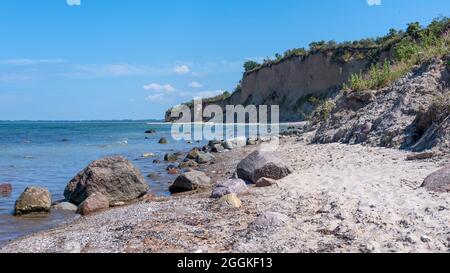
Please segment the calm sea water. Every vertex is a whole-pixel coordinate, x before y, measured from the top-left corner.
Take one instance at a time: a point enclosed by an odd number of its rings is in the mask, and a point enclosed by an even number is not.
[[[14,192],[9,196],[0,196],[0,245],[12,239],[34,232],[52,227],[64,221],[76,216],[72,213],[53,212],[47,216],[16,217],[12,216],[14,202],[26,187],[32,185],[47,187],[53,195],[53,200],[63,199],[63,192],[66,185],[75,175],[92,161],[109,155],[123,155],[133,162],[141,171],[144,177],[151,172],[158,172],[162,177],[157,181],[147,180],[153,193],[160,195],[168,194],[168,187],[175,178],[164,171],[168,164],[163,163],[158,165],[151,163],[156,158],[142,158],[143,153],[154,153],[161,161],[165,153],[177,151],[187,151],[198,144],[188,144],[183,141],[177,142],[171,139],[169,125],[150,124],[145,121],[132,121],[128,122],[0,122],[0,183],[12,183]],[[161,137],[165,137],[170,141],[170,145],[161,145],[157,142]],[[151,135],[143,133],[149,129],[155,129],[158,133]]]

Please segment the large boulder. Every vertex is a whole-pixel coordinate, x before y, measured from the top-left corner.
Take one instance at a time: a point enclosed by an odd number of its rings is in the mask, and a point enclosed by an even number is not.
[[[177,193],[191,191],[199,189],[203,189],[211,187],[211,180],[205,173],[198,171],[192,171],[185,173],[181,174],[169,188],[170,193]]]
[[[15,204],[15,215],[23,215],[35,212],[46,212],[50,211],[51,205],[52,204],[51,199],[51,195],[48,189],[44,188],[31,186],[32,187],[27,187],[17,200]]]
[[[97,193],[103,194],[111,203],[120,202],[126,202],[134,200],[142,196],[148,192],[149,187],[139,170],[131,164],[131,162],[124,158],[119,156],[109,157],[95,161],[90,164],[70,181],[66,187],[64,194],[66,200],[78,205],[80,204],[90,196]]]
[[[81,203],[78,208],[77,213],[84,216],[109,208],[110,204],[108,198],[104,195],[100,193],[94,193]]]
[[[222,146],[226,149],[233,150],[231,149],[239,148],[247,146],[247,138],[245,137],[236,137],[238,138],[229,139],[223,142]]]
[[[268,152],[259,151],[255,151],[246,158],[239,163],[237,167],[237,173],[238,177],[245,180],[250,182],[255,183],[262,177],[269,178],[277,180],[281,179],[291,174],[290,168],[280,159],[274,153]]]
[[[426,178],[422,186],[423,187],[429,191],[440,192],[444,193],[446,192],[450,192],[450,165],[447,166],[433,173]]]
[[[211,198],[220,198],[229,194],[233,193],[239,195],[248,192],[248,188],[244,180],[238,179],[229,179],[227,180],[223,180],[216,183],[213,187]]]

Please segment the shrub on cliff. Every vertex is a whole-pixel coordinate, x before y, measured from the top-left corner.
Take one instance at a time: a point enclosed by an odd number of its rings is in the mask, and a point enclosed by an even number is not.
[[[260,67],[261,65],[258,63],[254,61],[252,61],[251,60],[244,63],[244,68],[245,72],[251,71]]]

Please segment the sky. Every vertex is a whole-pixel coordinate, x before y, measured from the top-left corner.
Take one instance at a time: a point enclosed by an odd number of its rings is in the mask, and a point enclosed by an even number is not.
[[[404,29],[409,22],[417,21],[424,25],[428,24],[434,17],[450,15],[450,0],[341,0],[154,0],[1,0],[0,13],[0,120],[101,120],[124,119],[161,119],[168,108],[199,96],[208,97],[225,91],[232,91],[242,78],[243,63],[250,59],[259,61],[291,48],[306,47],[311,41],[326,40],[344,41],[384,35],[391,28]]]

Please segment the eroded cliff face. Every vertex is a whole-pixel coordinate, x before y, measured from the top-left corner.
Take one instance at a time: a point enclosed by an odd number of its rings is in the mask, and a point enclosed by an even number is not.
[[[320,50],[304,56],[293,56],[273,64],[264,66],[256,70],[245,73],[241,83],[241,89],[225,100],[214,102],[220,106],[231,105],[269,105],[280,105],[280,121],[284,122],[303,121],[308,118],[315,108],[317,101],[333,97],[352,74],[366,71],[373,62],[373,58],[368,58],[368,52],[374,48],[363,49],[344,48],[337,50]],[[382,52],[376,55],[379,63],[389,56],[389,52]],[[166,114],[166,121],[173,121],[168,110]]]

